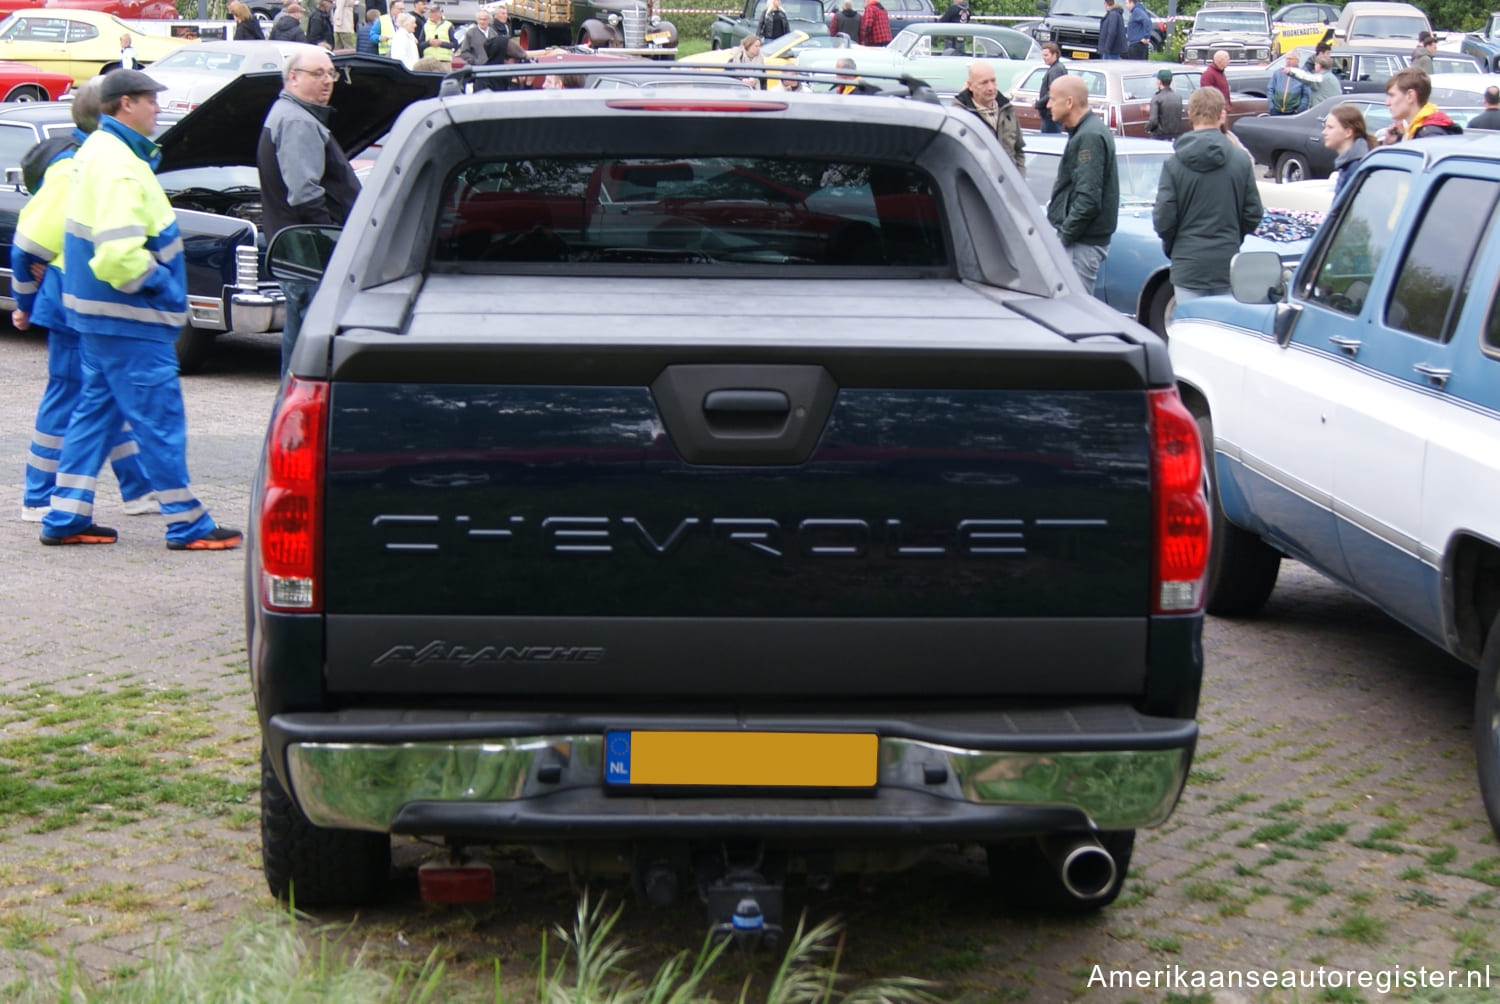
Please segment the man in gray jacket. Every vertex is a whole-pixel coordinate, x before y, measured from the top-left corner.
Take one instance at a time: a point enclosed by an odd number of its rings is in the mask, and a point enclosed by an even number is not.
[[[464,35],[458,50],[458,56],[468,65],[483,65],[487,62],[486,43],[494,36],[491,13],[485,8],[481,6],[476,14],[476,22]]]
[[[1229,292],[1230,263],[1245,237],[1259,226],[1263,213],[1250,157],[1230,143],[1220,130],[1226,114],[1226,104],[1217,89],[1200,87],[1189,98],[1188,109],[1192,130],[1176,140],[1174,156],[1164,165],[1154,210],[1154,225],[1171,264],[1171,278],[1178,303],[1208,295]]]
[[[327,124],[332,110],[329,106],[337,75],[328,51],[318,48],[299,51],[289,59],[283,71],[284,87],[265,118],[257,149],[257,160],[262,196],[262,225],[268,240],[284,227],[300,224],[343,226],[358,194],[359,182]],[[285,375],[306,308],[316,289],[316,283],[282,280],[286,303],[280,371]]]

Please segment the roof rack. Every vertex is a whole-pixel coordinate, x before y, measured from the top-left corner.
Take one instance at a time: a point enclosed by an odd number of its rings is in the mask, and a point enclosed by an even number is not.
[[[640,62],[621,60],[617,67],[597,60],[574,61],[510,63],[467,66],[449,73],[440,83],[439,98],[490,90],[498,91],[524,89],[518,80],[542,75],[681,77],[686,84],[692,81],[723,82],[725,76],[749,80],[796,81],[809,88],[819,85],[852,85],[854,94],[896,97],[936,104],[944,103],[928,83],[912,76],[852,71],[835,69],[737,65],[723,68],[662,62]]]

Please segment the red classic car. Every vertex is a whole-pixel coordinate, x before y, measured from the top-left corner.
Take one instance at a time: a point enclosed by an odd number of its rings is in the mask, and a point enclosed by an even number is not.
[[[90,10],[113,14],[123,20],[142,20],[175,19],[179,17],[175,4],[169,0],[45,0],[45,3],[21,3],[17,7],[39,7],[80,10]],[[0,0],[0,9],[3,9],[3,0]]]
[[[46,70],[24,63],[0,59],[0,101],[17,102],[58,100],[70,91],[74,79],[68,74]]]

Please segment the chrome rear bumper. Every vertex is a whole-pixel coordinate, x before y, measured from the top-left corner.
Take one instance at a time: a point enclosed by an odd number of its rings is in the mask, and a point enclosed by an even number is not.
[[[1186,778],[1196,732],[1190,721],[1177,734],[1188,741],[1168,748],[1114,749],[968,749],[908,738],[881,737],[877,788],[809,797],[717,790],[710,795],[657,798],[639,791],[605,792],[603,734],[569,734],[394,743],[293,741],[284,747],[292,790],[305,815],[318,826],[363,830],[424,832],[422,820],[472,833],[545,830],[582,836],[614,826],[637,832],[647,827],[670,833],[675,819],[699,832],[714,825],[777,826],[781,831],[854,830],[914,835],[1004,833],[1009,809],[1017,827],[1063,813],[1099,830],[1131,829],[1159,824],[1169,816]],[[1077,736],[1060,736],[1058,746],[1076,745]]]

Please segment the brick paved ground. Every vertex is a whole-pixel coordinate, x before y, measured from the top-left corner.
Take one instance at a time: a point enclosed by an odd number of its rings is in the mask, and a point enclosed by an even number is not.
[[[1199,758],[1183,804],[1167,826],[1142,836],[1126,895],[1099,919],[1064,923],[1006,916],[991,909],[978,852],[949,852],[902,876],[840,881],[826,894],[791,891],[791,907],[844,915],[851,931],[843,966],[864,977],[914,973],[946,980],[946,995],[971,1000],[1162,1000],[1164,989],[1137,993],[1087,987],[1092,968],[1437,967],[1491,964],[1500,983],[1500,936],[1493,904],[1500,860],[1477,796],[1469,744],[1472,674],[1349,595],[1290,562],[1268,612],[1256,623],[1208,622],[1208,667]],[[241,555],[166,552],[159,517],[122,517],[112,488],[103,490],[99,517],[122,531],[113,548],[42,549],[34,526],[18,521],[22,461],[45,365],[42,343],[27,335],[0,331],[0,739],[36,724],[8,710],[31,689],[189,691],[202,705],[208,735],[190,745],[199,770],[248,785],[254,783],[257,743],[244,674]],[[176,806],[154,807],[139,821],[118,826],[104,814],[43,834],[29,820],[0,827],[0,988],[48,973],[59,952],[69,952],[97,979],[140,966],[162,939],[216,945],[237,919],[269,906],[260,874],[254,795],[242,805],[209,816]],[[575,895],[566,878],[547,873],[520,851],[497,857],[502,897],[482,910],[424,908],[412,892],[411,869],[424,849],[401,844],[401,900],[385,910],[319,919],[350,922],[377,955],[420,960],[438,946],[456,971],[483,970],[498,956],[509,974],[529,976],[542,929],[569,919]],[[219,520],[244,526],[250,477],[275,386],[276,353],[272,339],[229,341],[211,372],[186,380],[194,483]],[[702,916],[692,903],[659,914],[631,905],[622,926],[644,963],[700,941]],[[1305,991],[1223,992],[1200,1000],[1381,999],[1374,991],[1327,997]],[[1422,996],[1427,1000],[1490,999],[1490,993]]]

